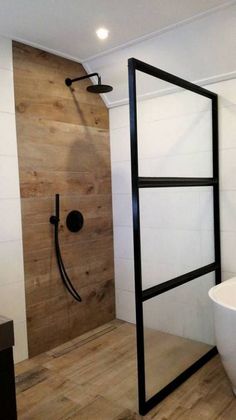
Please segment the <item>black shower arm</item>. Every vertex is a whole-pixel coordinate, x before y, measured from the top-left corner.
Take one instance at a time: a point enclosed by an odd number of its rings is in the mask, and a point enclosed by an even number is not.
[[[69,78],[65,79],[65,83],[68,87],[69,86],[74,82],[82,80],[96,76],[98,79],[98,84],[101,84],[101,76],[96,72],[94,73],[92,73],[87,75],[72,79]]]

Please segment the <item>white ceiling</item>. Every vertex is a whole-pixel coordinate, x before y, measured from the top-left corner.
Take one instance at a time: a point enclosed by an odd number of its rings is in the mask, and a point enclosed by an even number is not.
[[[110,52],[104,55],[88,60],[84,65],[88,72],[96,71],[100,73],[104,82],[113,86],[113,91],[103,96],[108,107],[117,106],[128,102],[128,73],[127,62],[131,56],[190,81],[203,85],[236,77],[236,1],[228,6],[189,22],[144,40]],[[140,99],[149,98],[161,94],[161,90],[171,89],[169,85],[155,78],[137,72],[137,93]]]
[[[175,25],[182,21],[207,12],[211,9],[230,2],[222,0],[82,0],[0,0],[0,33],[13,39],[21,40],[27,43],[82,61],[86,61],[94,56],[128,43],[170,26]],[[95,30],[101,26],[106,26],[110,31],[109,39],[102,41],[96,37]]]

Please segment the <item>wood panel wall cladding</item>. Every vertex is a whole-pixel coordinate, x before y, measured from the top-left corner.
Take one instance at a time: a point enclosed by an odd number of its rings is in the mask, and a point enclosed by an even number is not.
[[[72,89],[65,86],[64,81],[66,77],[78,77],[86,74],[82,65],[14,41],[13,46],[14,81],[16,108],[16,117],[22,213],[27,321],[28,331],[29,355],[33,356],[54,347],[114,318],[115,314],[114,291],[111,188],[111,181],[108,121],[108,112],[100,96],[92,94],[86,91],[89,79],[73,85]],[[82,298],[82,304],[72,299],[62,284],[56,262],[53,239],[53,227],[49,223],[49,216],[54,213],[54,194],[58,192],[61,196],[60,240],[62,253],[67,271]],[[75,209],[80,210],[84,216],[84,227],[79,233],[72,233],[68,231],[65,220],[68,212]]]

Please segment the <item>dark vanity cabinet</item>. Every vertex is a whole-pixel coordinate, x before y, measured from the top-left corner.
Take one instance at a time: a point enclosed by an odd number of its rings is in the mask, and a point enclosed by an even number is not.
[[[14,337],[13,326],[13,321],[6,318],[0,316],[0,420],[13,420],[17,419],[16,401],[15,384],[14,368],[13,353]]]

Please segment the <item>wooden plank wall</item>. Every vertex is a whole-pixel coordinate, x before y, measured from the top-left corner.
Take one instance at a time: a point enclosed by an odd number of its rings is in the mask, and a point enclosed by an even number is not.
[[[90,82],[86,80],[76,84],[70,89],[64,85],[65,77],[77,77],[86,74],[82,65],[74,62],[19,43],[13,42],[13,51],[15,99],[22,213],[24,257],[29,355],[33,356],[54,347],[110,320],[115,316],[113,258],[110,153],[109,147],[108,112],[100,96],[88,93],[85,88]],[[82,304],[73,300],[63,286],[59,275],[54,252],[53,228],[49,223],[49,216],[54,213],[54,193],[61,193],[61,207],[60,240],[65,265],[70,276],[83,299]],[[65,220],[67,213],[74,209],[78,209],[83,213],[85,221],[82,231],[78,233],[72,233],[67,230]]]

